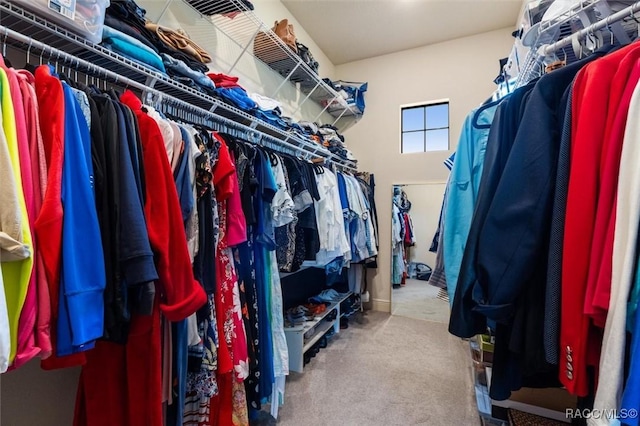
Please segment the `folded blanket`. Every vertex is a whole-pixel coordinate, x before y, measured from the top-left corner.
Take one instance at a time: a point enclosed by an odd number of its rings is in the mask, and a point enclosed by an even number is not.
[[[166,72],[162,59],[157,53],[140,41],[130,36],[108,26],[104,26],[103,33],[103,44],[116,52],[150,66],[164,73]]]
[[[184,61],[172,57],[163,53],[162,58],[166,68],[169,73],[175,75],[177,74],[192,80],[197,84],[205,88],[205,89],[214,90],[215,88],[214,82],[203,73],[192,69]]]
[[[181,51],[187,54],[202,63],[210,63],[212,60],[211,56],[203,49],[188,37],[182,29],[173,30],[148,21],[144,26],[151,31],[155,32],[164,43],[173,48]]]

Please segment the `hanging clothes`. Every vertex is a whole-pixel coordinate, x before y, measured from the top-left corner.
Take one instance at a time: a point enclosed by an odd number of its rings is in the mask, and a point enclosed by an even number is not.
[[[402,218],[400,210],[395,203],[392,206],[392,279],[391,283],[398,286],[401,282],[405,267],[403,256],[403,238],[402,231],[403,233]]]
[[[135,112],[138,121],[143,149],[146,181],[155,183],[146,185],[145,209],[147,229],[151,245],[155,253],[159,292],[155,300],[151,316],[140,315],[136,313],[132,315],[128,341],[126,346],[99,340],[95,349],[87,353],[87,363],[82,370],[74,425],[89,424],[162,424],[162,376],[160,312],[172,321],[181,321],[203,306],[207,300],[205,293],[197,282],[193,279],[175,184],[157,123],[143,111],[141,102],[130,92],[126,92],[120,100]],[[130,399],[136,401],[136,407],[128,408]]]
[[[58,75],[49,64],[36,68],[35,75],[5,67],[0,59],[0,193],[3,199],[0,215],[0,372],[20,367],[38,355],[45,370],[81,366],[73,425],[249,425],[249,417],[267,403],[276,419],[285,394],[285,378],[289,373],[289,356],[284,325],[284,303],[279,270],[298,270],[304,260],[315,260],[343,267],[375,257],[378,245],[372,182],[267,149],[177,118],[163,104],[145,105],[130,91],[100,90]]]
[[[25,103],[18,74],[14,69],[6,67],[4,59],[0,58],[0,65],[6,72],[9,82],[9,89],[14,108],[14,116],[16,125],[20,167],[20,179],[22,183],[25,205],[27,211],[32,243],[32,258],[33,266],[19,320],[17,334],[18,338],[15,356],[11,368],[17,368],[38,354],[39,350],[35,346],[35,332],[34,327],[36,319],[37,300],[36,287],[37,269],[35,240],[32,235],[36,217],[36,193],[39,189],[34,186],[35,177],[32,170],[32,162],[30,158],[29,136],[26,119]]]
[[[585,59],[556,70],[517,90],[499,103],[488,135],[484,169],[462,260],[450,260],[445,247],[445,269],[460,267],[449,327],[450,332],[462,337],[485,332],[487,326],[496,339],[490,396],[502,400],[522,386],[556,386],[561,382],[571,393],[585,397],[595,395],[594,408],[602,411],[632,407],[637,387],[633,370],[625,377],[624,363],[637,361],[635,335],[630,345],[630,359],[625,353],[628,332],[635,333],[635,313],[638,224],[634,213],[633,170],[635,123],[631,121],[640,74],[639,46],[635,43],[618,49],[603,48]],[[590,425],[609,425],[610,418],[592,419]],[[462,209],[450,206],[453,211],[459,213]]]
[[[446,189],[447,193],[447,211],[443,212],[446,220],[443,224],[443,249],[444,263],[450,265],[446,270],[447,289],[450,301],[453,301],[459,270],[463,255],[480,186],[487,143],[492,122],[498,103],[485,105],[471,112],[464,122],[456,151],[456,160],[453,165]]]
[[[445,192],[443,196],[443,201],[437,230],[434,236],[430,250],[436,252],[436,258],[434,267],[431,275],[429,279],[430,284],[442,289],[448,289],[446,278],[444,263],[444,224],[446,220],[446,211],[448,204],[448,193],[447,189],[451,179],[449,175],[445,188]],[[455,155],[455,151],[444,163],[450,172],[454,163]],[[449,303],[452,304],[452,299],[449,297]]]
[[[14,360],[18,350],[18,332],[20,315],[26,298],[33,266],[33,260],[31,256],[32,242],[24,191],[21,182],[21,171],[17,129],[9,79],[5,70],[0,69],[0,81],[2,112],[2,125],[6,140],[11,166],[15,188],[17,213],[9,211],[9,215],[13,215],[13,219],[9,218],[15,227],[7,228],[9,237],[14,241],[8,241],[7,259],[0,264],[4,283],[13,283],[5,286],[6,303],[8,315],[8,326],[10,338],[9,355],[7,362],[0,365],[0,371],[4,372]],[[12,244],[18,243],[17,247]],[[24,113],[22,115],[24,121]]]

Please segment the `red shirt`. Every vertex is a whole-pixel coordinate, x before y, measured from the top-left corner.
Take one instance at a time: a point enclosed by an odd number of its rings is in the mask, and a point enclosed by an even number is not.
[[[616,208],[618,177],[622,147],[631,98],[636,85],[640,79],[640,69],[637,62],[640,57],[640,49],[635,49],[622,60],[613,80],[610,98],[607,125],[608,126],[602,153],[599,175],[600,181],[600,189],[597,206],[595,227],[593,239],[585,305],[585,313],[593,318],[594,324],[601,328],[604,328],[609,307],[612,273],[612,263]]]
[[[597,366],[601,336],[592,327],[591,320],[584,312],[593,238],[596,231],[596,214],[600,189],[600,170],[607,141],[605,137],[607,127],[609,99],[621,99],[624,85],[613,85],[614,78],[623,59],[639,46],[630,45],[589,64],[579,72],[574,82],[572,104],[571,166],[567,198],[566,223],[564,235],[563,254],[560,341],[560,380],[571,393],[585,397],[589,392],[587,365]]]
[[[35,79],[35,85],[39,108],[39,117],[48,169],[48,182],[41,209],[35,224],[35,232],[39,243],[39,253],[43,261],[47,279],[51,304],[51,324],[57,324],[61,264],[63,211],[61,198],[62,180],[62,170],[64,158],[64,115],[65,111],[62,85],[59,79],[51,75],[51,70],[47,64],[36,68]],[[83,353],[79,353],[60,358],[54,355],[42,361],[42,368],[47,370],[59,368],[64,368],[84,364],[85,358]],[[55,348],[55,326],[51,331],[51,344]]]
[[[157,283],[161,295],[160,308],[163,314],[171,321],[179,321],[188,317],[207,302],[207,297],[202,287],[194,278],[187,246],[186,238],[179,201],[170,165],[168,161],[161,132],[156,122],[141,110],[142,103],[132,92],[128,91],[121,96],[121,101],[132,109],[137,116],[142,142],[145,168],[146,190],[145,216],[151,246],[155,254],[157,271],[160,277]]]
[[[144,112],[140,101],[132,92],[126,91],[120,99],[136,113],[142,144],[146,187],[145,218],[151,246],[154,253],[159,279],[156,283],[156,302],[151,316],[132,315],[131,326],[128,343],[124,345],[101,341],[96,343],[96,348],[87,354],[88,361],[82,372],[76,405],[74,426],[85,426],[140,425],[163,426],[162,403],[162,375],[160,311],[172,322],[183,320],[203,306],[208,301],[205,292],[193,276],[178,196],[162,135],[156,121]]]

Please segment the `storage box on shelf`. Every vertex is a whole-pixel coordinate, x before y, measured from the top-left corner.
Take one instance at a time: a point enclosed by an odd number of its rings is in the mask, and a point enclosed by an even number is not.
[[[564,423],[572,423],[566,416],[566,409],[570,408],[575,409],[577,401],[575,396],[570,395],[564,388],[542,388],[538,389],[530,388],[521,388],[520,390],[512,392],[511,396],[508,400],[498,401],[490,399],[491,403],[491,412],[494,417],[508,419],[508,410],[513,409],[545,418]],[[492,367],[487,367],[486,372],[488,384],[488,390],[490,390]]]
[[[304,354],[312,347],[332,328],[337,335],[340,331],[340,324],[341,312],[340,307],[341,303],[350,297],[352,293],[349,293],[337,301],[330,304],[322,314],[317,315],[313,321],[308,321],[301,325],[290,327],[285,327],[285,332],[289,353],[289,370],[295,372],[302,373],[304,365]]]
[[[493,400],[490,395],[493,354],[494,348],[490,335],[479,335],[469,340],[472,363],[472,373],[475,389],[478,412],[484,425],[508,425],[508,409],[514,409],[538,416],[563,422],[567,421],[565,417],[565,408],[575,408],[576,399],[563,388],[548,388],[540,389],[524,388],[513,392],[508,400],[501,401]]]
[[[98,0],[94,1],[80,0],[69,1],[65,0],[14,0],[17,4],[21,5],[42,15],[64,27],[80,35],[93,42],[98,43],[102,40],[102,31],[104,23],[105,13],[106,8],[109,4],[109,0]]]

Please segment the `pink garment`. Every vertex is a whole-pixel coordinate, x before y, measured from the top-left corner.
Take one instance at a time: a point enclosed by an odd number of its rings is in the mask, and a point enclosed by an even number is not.
[[[42,205],[43,196],[46,191],[48,173],[43,140],[40,128],[38,105],[34,84],[36,79],[29,71],[19,70],[17,74],[24,103],[26,123],[33,180],[33,187],[35,206],[35,218],[39,215]],[[44,359],[48,358],[52,351],[52,346],[50,333],[51,319],[51,303],[45,268],[42,258],[36,252],[34,273],[36,281],[36,291],[37,305],[35,335],[35,346],[40,349],[40,357]],[[35,233],[33,243],[35,248],[37,243]]]
[[[5,65],[4,61],[0,56],[0,65],[6,72],[8,77],[16,124],[16,131],[21,172],[21,177],[27,212],[30,225],[30,229],[35,229],[34,224],[37,216],[32,168],[30,155],[28,134],[23,97],[17,73],[14,69],[10,69]],[[10,367],[12,369],[23,365],[38,354],[40,350],[35,343],[35,330],[37,306],[36,281],[37,272],[34,270],[31,274],[24,303],[20,315],[18,326],[18,343],[16,355]],[[32,257],[36,263],[36,246],[34,240]]]
[[[227,227],[227,201],[222,201],[217,203],[220,216],[220,239],[216,256],[216,265],[218,278],[216,296],[216,309],[220,308],[222,312],[217,312],[218,316],[219,326],[222,325],[222,333],[220,337],[220,348],[227,346],[233,366],[233,378],[228,382],[219,382],[221,395],[230,391],[234,396],[232,403],[232,414],[235,421],[226,424],[248,424],[246,394],[239,389],[237,384],[243,382],[249,375],[248,360],[248,349],[239,296],[237,277],[233,263],[231,250],[227,245],[225,231]],[[236,176],[234,172],[230,177]]]
[[[242,208],[237,174],[233,173],[229,178],[230,183],[231,195],[228,201],[227,210],[227,245],[230,247],[234,247],[247,241],[247,232],[246,219]],[[235,158],[233,158],[233,153],[230,153],[233,163],[235,163]]]

